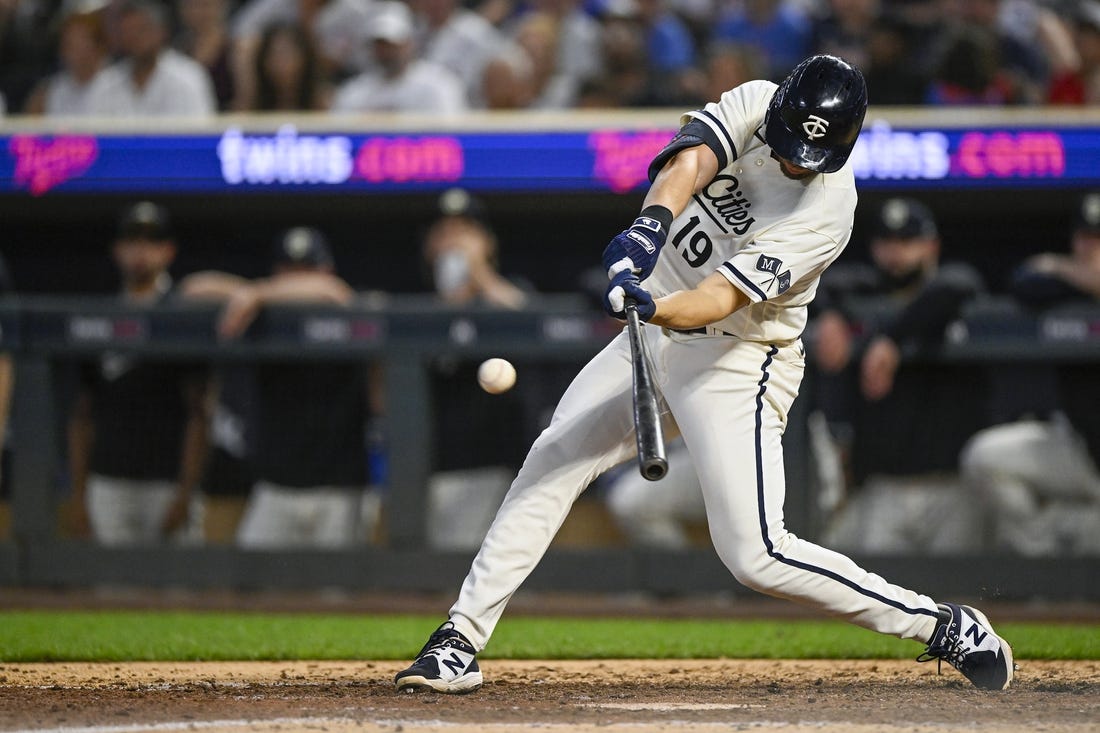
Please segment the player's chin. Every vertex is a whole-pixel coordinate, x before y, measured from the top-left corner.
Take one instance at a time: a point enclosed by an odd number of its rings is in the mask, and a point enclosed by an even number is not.
[[[793,180],[801,180],[816,175],[815,171],[795,165],[776,154],[772,151],[772,156],[778,163],[781,171],[784,176]]]

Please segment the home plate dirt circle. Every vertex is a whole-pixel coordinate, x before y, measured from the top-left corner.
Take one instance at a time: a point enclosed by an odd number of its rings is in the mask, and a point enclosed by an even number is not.
[[[1083,733],[1097,730],[1100,719],[1100,661],[1072,662],[1021,660],[1016,682],[1009,691],[994,693],[975,690],[953,669],[904,661],[667,660],[513,661],[487,659],[482,662],[487,684],[471,695],[397,694],[391,678],[403,666],[401,661],[45,664],[0,663],[0,731],[88,733],[291,731],[442,733],[544,731],[568,733],[648,733],[747,730],[807,732],[934,731],[961,729],[983,733]]]

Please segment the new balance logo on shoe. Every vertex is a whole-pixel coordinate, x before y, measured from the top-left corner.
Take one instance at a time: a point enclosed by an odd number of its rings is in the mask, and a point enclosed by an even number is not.
[[[439,627],[430,637],[411,666],[395,675],[395,684],[398,690],[409,692],[428,690],[445,693],[464,693],[474,691],[482,685],[483,678],[476,660],[476,651],[468,639],[455,629],[452,623],[448,621]]]
[[[957,669],[978,688],[989,690],[1002,690],[1008,687],[1013,677],[1015,667],[1011,648],[1007,642],[996,634],[988,620],[982,612],[972,607],[947,603],[939,606],[943,619],[934,632],[925,651],[916,659],[919,663],[933,660],[946,661]]]
[[[964,635],[972,638],[975,646],[980,645],[987,636],[987,632],[982,631],[981,627],[976,624],[969,626]]]
[[[446,658],[440,660],[444,666],[450,670],[452,674],[460,674],[466,668],[466,662],[459,658],[459,656],[453,652]]]

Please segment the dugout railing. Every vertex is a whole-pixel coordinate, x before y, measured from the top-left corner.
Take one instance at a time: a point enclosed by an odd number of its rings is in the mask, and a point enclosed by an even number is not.
[[[385,307],[275,309],[265,312],[243,339],[228,344],[215,338],[215,309],[204,306],[135,310],[121,307],[114,298],[23,298],[0,305],[1,346],[16,358],[16,384],[12,417],[14,456],[10,488],[12,538],[0,544],[0,583],[11,586],[113,586],[213,588],[344,588],[350,590],[438,591],[455,588],[468,568],[472,552],[430,550],[425,535],[425,485],[432,466],[432,405],[427,387],[429,362],[443,354],[474,360],[494,355],[569,363],[582,362],[611,339],[619,326],[571,298],[547,299],[540,308],[514,312],[446,309],[412,297],[391,299]],[[71,359],[94,357],[110,349],[153,359],[208,359],[214,362],[278,359],[379,361],[384,367],[391,468],[385,545],[335,552],[244,552],[227,545],[180,548],[156,546],[117,550],[62,537],[58,530],[58,505],[64,497],[56,365]],[[997,379],[1002,366],[1042,368],[1063,361],[1100,361],[1100,308],[1063,308],[1040,315],[1023,312],[1004,300],[976,304],[951,330],[948,342],[939,350],[912,356],[922,360],[989,364],[990,379]],[[952,558],[858,557],[866,568],[933,593],[1008,598],[1099,599],[1100,557],[1026,558],[984,554]],[[626,547],[551,549],[525,588],[581,591],[644,591],[659,594],[742,592],[709,549],[670,553]],[[814,484],[807,457],[804,406],[810,397],[803,391],[787,430],[788,523],[797,533],[815,534]]]

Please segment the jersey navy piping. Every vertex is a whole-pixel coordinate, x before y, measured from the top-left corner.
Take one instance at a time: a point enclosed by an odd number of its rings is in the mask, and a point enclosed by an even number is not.
[[[721,264],[718,268],[724,269],[733,275],[760,297],[761,301],[768,300],[767,294],[761,290],[758,286],[727,261]]]
[[[711,113],[704,109],[698,112],[712,121],[714,125],[723,136],[730,149],[731,157],[725,161],[725,165],[720,166],[720,169],[737,159],[738,153],[736,146],[729,132],[721,122]]]
[[[770,376],[768,368],[778,350],[777,346],[771,345],[761,368],[762,375],[756,400],[755,423],[755,450],[757,481],[758,510],[762,539],[769,556],[780,562],[793,567],[822,575],[843,584],[859,593],[910,614],[937,617],[937,611],[921,608],[911,608],[897,601],[891,600],[860,586],[856,583],[832,571],[788,558],[776,552],[768,534],[764,497],[762,429],[763,397],[766,391],[766,384]]]

